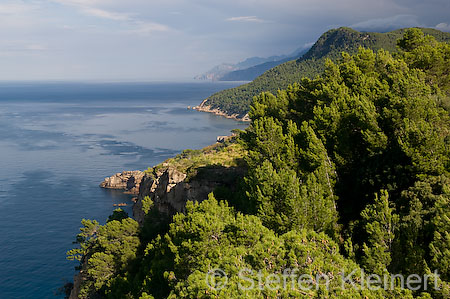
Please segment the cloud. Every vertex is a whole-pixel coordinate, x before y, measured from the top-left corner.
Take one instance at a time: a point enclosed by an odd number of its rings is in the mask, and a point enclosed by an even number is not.
[[[101,18],[113,20],[118,21],[127,21],[131,19],[130,15],[129,14],[113,12],[107,10],[91,7],[81,7],[81,10],[88,15]]]
[[[2,39],[5,39],[5,36],[10,36],[14,38],[14,34],[18,35],[16,30],[26,30],[31,33],[35,29],[44,27],[47,22],[41,15],[43,12],[40,6],[33,1],[29,2],[15,0],[15,1],[2,0],[0,3],[0,35],[2,35]]]
[[[437,29],[443,31],[450,32],[450,24],[446,23],[440,23],[434,27]]]
[[[37,7],[34,5],[22,3],[2,3],[4,4],[0,4],[0,15],[17,15],[34,9]]]
[[[154,22],[141,20],[135,15],[137,14],[130,13],[113,11],[109,9],[100,8],[99,6],[101,1],[89,0],[52,0],[60,4],[77,8],[80,12],[86,15],[93,17],[115,21],[122,22],[126,24],[132,28],[121,32],[134,33],[138,34],[145,35],[156,32],[165,32],[171,30],[168,26]]]
[[[49,49],[43,44],[34,42],[26,41],[1,41],[0,44],[0,52],[3,53],[10,53],[25,52],[29,52],[44,51]]]
[[[146,22],[136,21],[135,24],[134,28],[129,30],[124,31],[124,32],[129,33],[134,33],[144,35],[150,34],[156,32],[166,32],[172,30],[167,26],[162,24],[150,22]]]
[[[262,23],[266,22],[266,21],[255,16],[238,16],[240,17],[235,17],[227,18],[226,21],[239,22],[249,22]]]
[[[306,42],[315,41],[326,30],[342,26],[348,26],[367,31],[387,31],[401,27],[426,26],[450,32],[449,0],[343,0],[242,0],[237,3],[227,0],[32,0],[0,0],[0,55],[9,57],[3,60],[0,79],[30,79],[34,78],[61,79],[133,79],[144,80],[194,77],[198,71],[223,63],[240,60],[254,56],[266,57],[283,53],[290,53],[292,49],[300,49]]]
[[[302,49],[307,49],[312,47],[315,43],[316,42],[309,42],[305,43],[302,47]]]
[[[36,44],[29,44],[25,46],[25,49],[31,51],[43,51],[47,50],[47,47],[44,45],[43,44],[39,44],[35,43]]]
[[[127,21],[131,19],[130,15],[126,13],[115,12],[104,9],[99,8],[95,6],[95,1],[77,0],[54,0],[54,2],[64,5],[75,7],[85,14],[91,16],[101,18],[118,21]]]
[[[412,15],[397,15],[392,17],[372,19],[351,25],[350,27],[358,30],[369,31],[374,31],[385,32],[401,28],[412,27],[419,27],[423,26],[418,21],[416,16]]]

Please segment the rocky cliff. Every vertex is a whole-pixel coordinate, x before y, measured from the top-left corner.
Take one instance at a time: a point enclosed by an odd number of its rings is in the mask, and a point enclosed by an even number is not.
[[[212,192],[219,187],[225,188],[231,192],[235,189],[237,181],[244,175],[245,171],[243,167],[227,167],[215,166],[201,167],[197,169],[195,175],[191,176],[178,170],[169,164],[162,164],[161,168],[150,173],[146,173],[142,180],[137,201],[133,208],[133,214],[136,221],[142,225],[145,215],[142,209],[142,201],[147,195],[152,201],[159,212],[165,214],[170,217],[179,212],[185,212],[186,201],[202,201],[208,198],[208,194]]]
[[[235,136],[225,137],[222,143],[217,143],[201,150],[187,150],[157,166],[146,171],[144,176],[140,184],[138,199],[133,209],[134,218],[141,224],[144,222],[144,213],[142,210],[142,201],[147,196],[153,201],[154,205],[159,212],[170,217],[179,212],[185,212],[186,201],[202,201],[207,199],[209,193],[214,192],[217,188],[221,188],[227,192],[232,192],[236,189],[238,181],[244,176],[246,169],[243,160],[245,151],[240,144],[234,142]]]
[[[135,170],[137,171],[123,171],[122,173],[118,173],[110,177],[104,179],[104,180],[100,185],[100,187],[109,189],[113,189],[124,190],[125,193],[137,195],[139,191],[140,184],[145,174],[141,171]]]
[[[188,150],[179,155],[164,162],[144,172],[138,171],[125,171],[106,178],[99,186],[104,188],[124,190],[125,192],[137,195],[137,200],[133,208],[133,216],[142,225],[145,216],[142,210],[142,200],[148,196],[153,202],[159,212],[170,217],[179,212],[184,212],[186,201],[201,201],[206,200],[209,194],[219,187],[223,187],[230,191],[234,190],[237,182],[245,174],[245,169],[242,164],[243,151],[242,147],[233,141],[236,136],[220,136],[220,142],[216,144],[197,151]]]

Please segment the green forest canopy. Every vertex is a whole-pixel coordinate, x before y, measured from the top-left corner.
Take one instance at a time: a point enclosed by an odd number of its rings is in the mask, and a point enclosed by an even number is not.
[[[450,59],[450,45],[440,42],[416,29],[410,29],[399,42],[400,50],[395,56],[384,50],[376,51],[360,48],[354,56],[344,53],[337,63],[326,60],[323,73],[314,79],[304,79],[277,94],[263,93],[254,99],[250,113],[252,122],[247,130],[239,134],[238,142],[244,149],[247,172],[240,192],[230,193],[219,202],[212,193],[203,203],[188,202],[185,214],[178,214],[172,219],[164,219],[148,198],[143,202],[148,216],[142,228],[120,211],[116,211],[105,226],[86,219],[77,240],[81,247],[68,252],[70,257],[81,260],[84,277],[80,297],[141,298],[233,298],[289,297],[312,298],[450,298],[450,119],[449,115]],[[368,273],[390,276],[396,274],[432,275],[434,270],[439,271],[439,290],[424,284],[417,290],[404,290],[399,286],[386,290],[342,288],[339,273],[363,269]],[[245,290],[239,287],[239,270],[246,268],[251,279],[260,271],[264,275],[280,273],[289,268],[297,268],[300,274],[326,274],[335,278],[328,288],[316,280],[309,291],[292,288],[274,290],[266,287]],[[211,288],[205,279],[210,270],[219,268],[228,274],[227,286],[222,289]],[[216,283],[226,282],[223,277],[217,277]]]

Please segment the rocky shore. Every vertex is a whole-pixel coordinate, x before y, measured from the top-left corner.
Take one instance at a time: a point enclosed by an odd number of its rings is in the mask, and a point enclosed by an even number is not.
[[[192,109],[202,112],[212,113],[216,115],[224,117],[229,119],[233,119],[245,122],[249,122],[251,121],[247,112],[243,117],[238,114],[229,114],[216,108],[211,108],[211,106],[207,105],[207,103],[208,99],[206,99],[198,106],[193,107]]]
[[[117,173],[110,177],[105,178],[103,182],[100,185],[100,187],[108,189],[113,189],[122,190],[128,194],[138,195],[141,182],[144,176],[144,172],[136,170],[137,171],[124,171],[121,173]]]

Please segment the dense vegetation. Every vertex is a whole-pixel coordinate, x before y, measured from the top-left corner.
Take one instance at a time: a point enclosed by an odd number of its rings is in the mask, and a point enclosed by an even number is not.
[[[342,51],[352,54],[356,53],[360,46],[371,49],[375,51],[382,49],[392,52],[396,51],[396,41],[401,38],[404,30],[398,30],[386,33],[359,32],[349,28],[341,28],[337,29],[333,29],[323,34],[311,49],[307,53],[297,60],[291,60],[269,70],[250,83],[216,93],[207,99],[207,104],[213,108],[217,108],[231,115],[236,114],[243,116],[249,111],[253,97],[258,95],[262,92],[267,92],[276,93],[279,89],[283,89],[287,88],[289,84],[300,81],[304,77],[313,78],[323,72],[324,68],[324,62],[328,58],[334,61],[340,57]],[[450,34],[432,29],[420,29],[426,33],[433,36],[439,41],[450,41]]]
[[[313,79],[303,79],[276,94],[263,93],[254,99],[250,113],[252,122],[247,130],[240,133],[237,144],[231,144],[229,150],[222,149],[216,153],[231,152],[234,156],[227,163],[243,155],[247,170],[241,191],[224,195],[212,194],[202,203],[188,203],[185,214],[178,214],[170,220],[161,215],[148,198],[143,204],[147,217],[143,227],[117,210],[105,225],[101,226],[95,221],[84,221],[82,231],[77,240],[81,248],[70,251],[70,256],[81,260],[84,276],[81,297],[140,298],[286,298],[450,298],[450,292],[450,60],[450,45],[439,42],[417,29],[411,29],[397,42],[401,50],[394,56],[382,49],[377,52],[361,48],[352,56],[344,52],[337,63],[326,59],[323,74]],[[282,275],[288,269],[296,269],[299,275],[310,275],[317,278],[308,282],[310,288],[272,288],[273,281],[259,281],[259,276],[267,278],[272,274]],[[351,287],[353,282],[361,282],[361,268],[370,274],[385,275],[392,283],[392,288],[365,289]],[[201,152],[186,152],[171,162],[187,169],[182,159],[194,160],[201,165],[218,162],[211,151],[206,151],[204,160]],[[429,276],[429,281],[413,290],[403,289],[395,274]],[[228,276],[228,280],[218,274],[212,288],[206,279],[212,269],[222,269]],[[328,287],[320,278],[322,274],[333,278]],[[345,281],[340,274],[356,272]],[[246,280],[242,281],[241,269],[246,269]],[[228,282],[224,288],[213,287]],[[436,279],[439,289],[431,285]],[[251,289],[253,282],[260,283]],[[441,277],[433,274],[436,269]]]

